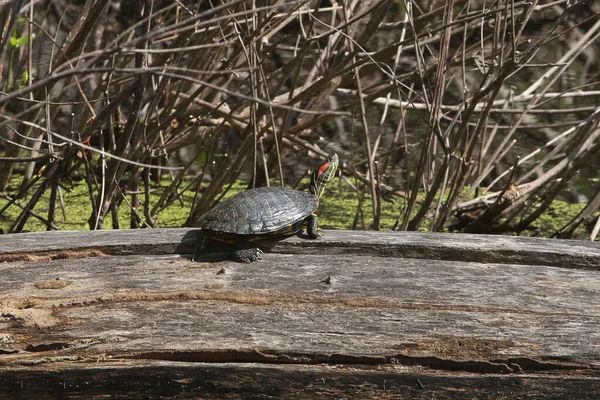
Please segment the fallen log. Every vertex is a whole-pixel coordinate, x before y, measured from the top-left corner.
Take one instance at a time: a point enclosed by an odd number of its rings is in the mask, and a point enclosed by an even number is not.
[[[294,237],[277,243],[258,263],[238,264],[217,255],[197,264],[189,260],[198,230],[180,229],[32,233],[0,236],[0,399],[12,396],[47,398],[55,396],[100,395],[212,397],[300,397],[335,396],[434,398],[455,397],[547,397],[596,398],[600,396],[600,247],[599,243],[500,236],[390,232],[329,231],[317,242]]]

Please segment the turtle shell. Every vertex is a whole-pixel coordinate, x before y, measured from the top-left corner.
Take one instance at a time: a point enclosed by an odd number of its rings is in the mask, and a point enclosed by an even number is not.
[[[294,232],[300,229],[300,222],[310,215],[318,206],[318,198],[314,195],[309,193],[281,187],[261,187],[239,193],[223,201],[199,218],[197,225],[201,228],[218,232],[224,232],[242,235],[256,235]]]

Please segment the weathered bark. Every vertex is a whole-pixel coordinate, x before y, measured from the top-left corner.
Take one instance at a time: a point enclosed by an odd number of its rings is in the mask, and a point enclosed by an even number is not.
[[[472,397],[549,397],[594,398],[600,394],[600,271],[600,244],[584,242],[507,237],[410,233],[329,231],[318,241],[293,238],[278,243],[259,263],[239,264],[214,255],[199,264],[188,261],[197,231],[182,229],[36,233],[0,236],[0,291],[0,397],[31,396],[117,394],[121,397],[157,396],[210,397],[295,397],[338,396],[431,398]]]

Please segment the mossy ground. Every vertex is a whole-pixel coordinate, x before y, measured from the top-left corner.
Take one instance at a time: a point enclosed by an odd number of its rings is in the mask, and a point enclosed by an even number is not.
[[[89,229],[88,221],[92,212],[92,208],[88,188],[85,182],[81,181],[73,182],[66,188],[61,188],[62,201],[57,202],[54,224],[63,230],[82,230]],[[158,226],[167,227],[180,227],[184,223],[192,202],[194,193],[190,191],[182,196],[183,202],[176,202],[156,216]],[[120,228],[129,228],[132,212],[128,202],[131,202],[131,196],[127,195],[124,199],[119,210],[118,220]],[[22,208],[13,204],[4,212],[0,221],[0,228],[7,231],[20,213]],[[49,189],[35,206],[34,212],[47,219],[49,203]],[[46,226],[38,219],[32,216],[24,227],[24,231],[41,231],[46,230]],[[152,185],[150,202],[153,206],[158,200],[162,189],[170,183],[164,182],[160,185]],[[103,229],[114,229],[110,213],[105,220]],[[7,190],[7,194],[12,197],[17,193],[17,185],[13,185]],[[0,210],[9,202],[5,199],[0,199]],[[138,213],[143,220],[144,214],[144,207],[140,206]],[[19,204],[24,205],[30,197],[20,200]],[[33,193],[37,188],[37,184],[29,192]],[[140,194],[140,202],[144,201],[143,194]]]
[[[366,195],[359,212],[358,196],[343,182],[337,180],[329,185],[321,199],[318,211],[320,218],[320,227],[327,229],[352,229],[357,213],[359,217],[355,229],[372,228],[372,205],[370,197]],[[89,230],[88,219],[92,214],[87,185],[82,181],[73,183],[69,190],[62,190],[63,207],[57,207],[56,211],[55,224],[62,230]],[[572,204],[562,201],[555,201],[547,212],[535,222],[535,231],[524,232],[525,235],[536,234],[542,236],[550,236],[564,225],[583,208],[584,204]],[[194,196],[192,190],[183,194],[180,201],[176,201],[156,216],[156,227],[182,227],[191,209]],[[388,230],[393,227],[399,215],[404,212],[405,200],[396,198],[394,203],[382,201],[381,230]],[[12,204],[0,218],[0,227],[7,232],[22,209]],[[122,230],[130,227],[131,209],[124,200],[118,214],[119,226]],[[35,217],[31,217],[25,226],[24,231],[46,231],[46,226]],[[46,193],[33,210],[45,218],[47,217],[49,192]],[[162,189],[170,183],[164,179],[161,184],[154,184],[149,203],[156,204]],[[246,188],[246,183],[240,182],[232,186],[226,197],[231,196]],[[110,214],[104,224],[104,229],[113,229]],[[576,237],[585,238],[585,231],[581,229],[576,232]],[[6,193],[12,197],[16,192],[16,185]],[[7,205],[7,200],[0,198],[0,209]],[[143,204],[137,213],[143,218],[144,214]],[[21,199],[20,204],[25,204],[26,200]],[[140,197],[140,202],[143,202],[143,193]],[[127,202],[132,198],[126,195]]]

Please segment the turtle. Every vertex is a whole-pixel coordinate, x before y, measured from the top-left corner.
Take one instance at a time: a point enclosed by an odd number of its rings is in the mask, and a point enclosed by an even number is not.
[[[191,261],[197,261],[199,256],[207,251],[210,240],[226,243],[230,247],[236,246],[231,255],[235,261],[248,263],[262,259],[263,251],[251,243],[262,240],[277,241],[296,234],[305,229],[309,238],[316,239],[321,236],[315,211],[319,204],[319,200],[327,183],[333,179],[339,163],[338,155],[334,153],[329,155],[326,162],[312,172],[310,186],[307,192],[281,187],[260,187],[241,192],[221,202],[199,218],[196,224],[201,229]]]

